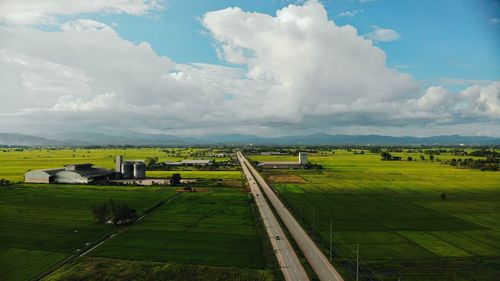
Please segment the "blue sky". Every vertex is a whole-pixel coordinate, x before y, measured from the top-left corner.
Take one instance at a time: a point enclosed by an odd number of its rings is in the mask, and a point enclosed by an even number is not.
[[[0,4],[0,66],[0,125],[3,131],[27,133],[76,131],[161,133],[177,135],[198,135],[236,133],[271,136],[316,133],[411,135],[419,136],[451,134],[500,136],[500,0],[435,0],[403,1],[399,0],[263,1],[128,0],[110,1],[2,0]]]
[[[321,1],[328,12],[329,18],[340,25],[353,25],[361,36],[372,31],[374,26],[391,29],[400,34],[400,39],[390,42],[380,42],[376,44],[386,52],[388,65],[409,73],[416,79],[428,85],[437,83],[444,78],[450,78],[466,80],[496,80],[500,75],[500,24],[491,23],[492,19],[500,18],[500,1],[482,0],[430,0],[408,1],[380,0],[368,1],[341,0],[337,1]],[[128,15],[113,16],[105,15],[95,15],[94,19],[109,23],[118,23],[116,30],[126,39],[137,42],[145,41],[150,43],[157,53],[171,58],[177,63],[192,63],[196,62],[216,64],[226,64],[217,57],[214,45],[214,40],[208,35],[200,20],[206,12],[231,7],[239,7],[246,11],[263,13],[274,15],[276,11],[295,1],[216,1],[172,0],[166,2],[166,8],[161,11],[155,11],[151,17],[132,17]],[[465,82],[463,86],[447,83],[447,87],[456,90],[467,86]],[[340,13],[357,11],[353,16],[341,16]]]

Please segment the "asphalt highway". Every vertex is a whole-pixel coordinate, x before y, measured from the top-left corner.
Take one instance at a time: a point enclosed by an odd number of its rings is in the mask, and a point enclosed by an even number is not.
[[[294,239],[306,258],[318,277],[322,281],[343,281],[343,279],[337,271],[304,230],[276,195],[269,185],[265,181],[242,154],[238,151],[238,157],[246,176],[253,178],[252,183],[258,183],[281,219]],[[291,279],[294,280],[302,280],[300,279]],[[247,173],[250,172],[250,177]]]
[[[259,187],[246,164],[245,165],[245,160],[242,155],[238,154],[241,166],[249,184],[252,193],[263,221],[274,251],[286,281],[308,281],[309,279],[304,269],[292,247],[284,233],[279,223],[263,195]]]

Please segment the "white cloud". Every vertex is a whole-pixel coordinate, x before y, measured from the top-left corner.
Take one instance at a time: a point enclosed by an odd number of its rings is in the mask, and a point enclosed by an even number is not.
[[[500,24],[500,18],[490,18],[489,21],[490,24],[495,25],[496,25]]]
[[[245,64],[248,69],[248,76],[254,79],[272,81],[274,85],[269,92],[260,93],[258,98],[266,102],[262,106],[261,116],[272,117],[276,119],[296,123],[310,115],[331,115],[331,109],[348,105],[355,102],[368,104],[377,101],[397,100],[417,90],[417,84],[406,74],[397,72],[386,67],[385,62],[386,57],[383,51],[358,35],[356,29],[351,26],[338,26],[328,19],[324,7],[316,1],[310,1],[301,6],[291,5],[277,12],[276,17],[263,14],[245,12],[238,8],[233,8],[207,13],[203,19],[203,24],[220,44],[224,57],[228,62]]]
[[[338,14],[339,17],[352,17],[360,13],[364,12],[364,10],[362,9],[356,9],[358,10],[345,11]]]
[[[472,86],[463,91],[460,95],[460,98],[464,99],[465,102],[461,112],[465,115],[470,115],[485,116],[494,117],[500,120],[500,81],[496,81],[486,86]]]
[[[395,41],[400,39],[400,34],[395,31],[391,29],[382,28],[377,26],[372,26],[373,31],[365,35],[365,37],[374,41],[381,42],[388,42]]]
[[[353,128],[370,128],[378,132],[384,128],[403,128],[407,130],[435,124],[452,131],[453,124],[468,128],[464,123],[487,124],[488,128],[494,127],[499,118],[499,82],[469,88],[461,93],[452,93],[439,86],[432,87],[421,93],[420,85],[408,75],[386,67],[386,54],[372,42],[357,34],[357,30],[351,26],[338,26],[328,19],[324,7],[313,0],[301,6],[291,5],[278,11],[275,16],[257,13],[247,13],[238,8],[230,8],[208,13],[203,17],[203,24],[218,43],[221,58],[238,65],[231,67],[206,64],[177,64],[168,58],[157,54],[147,42],[133,43],[120,37],[112,26],[90,20],[80,20],[63,23],[59,31],[48,32],[31,27],[0,26],[0,98],[0,125],[2,131],[85,130],[134,130],[180,134],[230,133],[285,134],[336,130],[345,132]]]
[[[76,1],[54,0],[25,0],[21,1],[15,0],[2,0],[0,3],[0,22],[16,25],[53,24],[57,23],[56,16],[69,16],[79,14],[100,13],[126,14],[131,15],[143,15],[152,10],[162,8],[162,6],[157,0],[94,0]]]

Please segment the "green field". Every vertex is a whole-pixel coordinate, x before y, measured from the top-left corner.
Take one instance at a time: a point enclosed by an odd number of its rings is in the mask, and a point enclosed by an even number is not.
[[[85,257],[75,264],[63,267],[48,277],[42,280],[49,281],[67,281],[82,280],[91,281],[114,280],[166,281],[204,281],[208,280],[213,281],[226,281],[230,280],[247,281],[270,281],[274,280],[270,272],[266,270],[247,269],[220,267],[206,266],[145,261],[137,261],[110,259],[108,258]]]
[[[500,273],[500,173],[458,168],[432,161],[380,161],[380,154],[355,155],[351,152],[339,150],[334,153],[309,154],[309,161],[323,166],[323,170],[283,170],[265,171],[264,176],[291,175],[300,177],[281,177],[274,185],[291,208],[299,221],[311,232],[314,211],[315,223],[315,238],[327,254],[329,248],[330,224],[332,220],[334,263],[353,273],[357,244],[359,243],[362,277],[386,280],[398,280],[400,273],[403,280],[494,280]],[[249,157],[257,161],[282,160],[296,160],[295,156],[259,156]],[[439,199],[442,192],[448,196],[446,200]],[[420,154],[409,154],[416,160]],[[404,153],[391,153],[406,158]],[[439,155],[444,159],[452,155]]]
[[[114,161],[116,155],[123,155],[125,159],[144,159],[147,157],[158,157],[158,161],[178,161],[184,159],[214,159],[217,161],[224,161],[230,158],[214,158],[203,156],[198,156],[206,152],[212,153],[212,150],[197,148],[146,148],[112,149],[110,148],[102,149],[11,149],[0,149],[0,180],[2,178],[13,181],[20,182],[24,180],[24,173],[30,170],[60,167],[67,164],[82,163],[92,163],[98,166],[110,169],[114,169]],[[213,176],[203,171],[182,171],[187,174],[184,178],[206,178]],[[232,177],[241,178],[239,171],[221,171],[219,175],[225,178]],[[149,171],[147,176],[158,177],[171,174],[167,172],[155,171]]]
[[[102,245],[91,255],[95,256],[133,260],[164,261],[190,264],[265,269],[265,262],[263,256],[262,239],[257,233],[254,219],[249,206],[247,193],[237,189],[224,188],[220,189],[215,188],[210,192],[184,193],[173,201],[163,206],[154,213],[116,238]]]
[[[0,280],[26,280],[68,256],[77,253],[78,249],[84,248],[86,242],[93,242],[112,230],[115,226],[95,224],[89,208],[93,205],[102,203],[112,198],[117,202],[129,205],[137,210],[140,214],[160,201],[175,195],[172,188],[93,186],[63,185],[48,185],[40,184],[34,185],[21,184],[12,186],[0,188],[0,253]]]

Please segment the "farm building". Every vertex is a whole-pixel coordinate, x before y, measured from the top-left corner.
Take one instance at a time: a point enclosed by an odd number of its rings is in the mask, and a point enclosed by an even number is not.
[[[203,166],[212,165],[212,161],[210,160],[183,160],[179,162],[163,162],[168,166]]]
[[[144,160],[126,160],[125,162],[122,155],[117,155],[115,162],[115,171],[119,173],[120,177],[123,179],[145,179],[146,168]]]
[[[298,162],[288,161],[278,161],[262,162],[257,165],[259,167],[266,169],[297,169],[301,168],[309,162],[308,159],[307,153],[299,152]]]
[[[116,176],[114,172],[106,169],[93,167],[93,164],[86,163],[84,164],[77,164],[67,165],[62,168],[45,169],[28,171],[25,175],[25,182],[28,183],[92,183],[98,181],[107,181]]]

